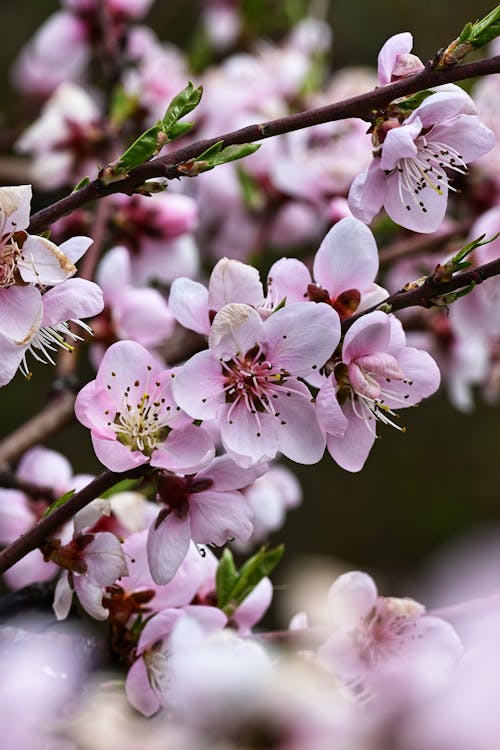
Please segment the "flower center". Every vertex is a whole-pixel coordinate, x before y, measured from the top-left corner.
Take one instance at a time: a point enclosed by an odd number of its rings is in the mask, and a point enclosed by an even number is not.
[[[139,401],[133,401],[129,391],[124,392],[121,412],[116,413],[114,421],[107,424],[116,432],[118,441],[127,446],[133,451],[139,451],[150,458],[159,441],[163,442],[171,430],[168,426],[169,417],[161,399],[154,401],[149,393],[144,393]]]
[[[81,341],[84,339],[72,331],[69,326],[69,322],[61,322],[52,326],[47,326],[39,329],[33,336],[29,344],[19,365],[19,369],[26,378],[30,379],[32,374],[28,367],[26,356],[29,352],[39,363],[56,365],[51,352],[56,352],[58,348],[65,349],[70,352],[75,348],[65,339],[68,338],[74,341]],[[92,329],[82,321],[74,319],[71,322],[76,324],[85,330],[88,334],[92,335]]]
[[[441,185],[447,183],[448,179],[445,168],[451,169],[461,174],[465,174],[467,169],[462,157],[455,149],[440,142],[430,140],[427,136],[421,135],[415,141],[418,150],[415,158],[401,158],[397,165],[399,194],[402,203],[409,212],[416,208],[426,214],[427,210],[423,193],[426,188],[430,188],[439,195],[444,195]],[[408,196],[411,196],[412,203],[408,203]],[[449,189],[454,190],[453,186],[448,184]]]
[[[9,243],[0,245],[0,288],[3,288],[11,286],[15,284],[15,273],[17,265],[17,258],[19,251],[18,247],[11,242],[7,242]]]

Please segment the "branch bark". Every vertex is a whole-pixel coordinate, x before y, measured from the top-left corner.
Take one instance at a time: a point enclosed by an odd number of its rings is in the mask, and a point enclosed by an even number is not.
[[[222,141],[224,146],[260,141],[274,136],[328,122],[354,117],[366,119],[373,113],[399,98],[429,88],[448,83],[500,72],[500,56],[453,67],[443,70],[435,70],[431,62],[418,74],[350,99],[319,108],[291,115],[287,117],[249,126],[209,139],[196,142],[168,154],[156,158],[130,171],[129,176],[106,186],[97,180],[36,213],[32,216],[28,232],[33,233],[40,232],[62,216],[71,212],[90,202],[115,193],[131,194],[148,179],[161,177],[171,179],[185,176],[177,167],[195,158],[217,142]]]

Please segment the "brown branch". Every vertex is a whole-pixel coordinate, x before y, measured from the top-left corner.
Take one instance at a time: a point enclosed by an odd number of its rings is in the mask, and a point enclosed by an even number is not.
[[[216,142],[222,141],[224,146],[259,141],[267,138],[324,123],[353,117],[369,119],[374,112],[386,106],[395,99],[443,84],[500,72],[500,55],[495,57],[449,68],[445,70],[435,70],[431,62],[418,74],[347,100],[316,109],[310,110],[267,122],[253,125],[209,139],[199,141],[164,156],[158,157],[132,170],[126,178],[107,185],[97,180],[40,211],[32,215],[29,231],[34,234],[46,228],[57,219],[92,201],[114,193],[131,194],[147,180],[160,177],[171,179],[183,176],[179,166],[197,157]]]
[[[67,390],[63,390],[48,401],[41,411],[6,438],[0,442],[0,472],[6,471],[10,463],[35,444],[50,437],[74,418],[74,405],[75,397],[74,393]]]
[[[479,284],[487,279],[500,274],[500,258],[486,264],[455,274],[449,281],[436,281],[434,275],[428,276],[420,286],[407,290],[397,292],[376,305],[353,316],[343,321],[341,325],[342,333],[345,334],[355,321],[368,313],[378,310],[383,306],[391,312],[395,312],[407,308],[417,306],[428,308],[435,305],[437,299],[444,295],[463,289],[473,284]]]
[[[46,539],[79,511],[92,501],[121,480],[140,476],[145,467],[138,467],[128,471],[117,473],[109,471],[104,472],[96,478],[62,505],[40,521],[33,527],[15,541],[0,552],[0,574],[3,573],[32,550],[40,546]]]

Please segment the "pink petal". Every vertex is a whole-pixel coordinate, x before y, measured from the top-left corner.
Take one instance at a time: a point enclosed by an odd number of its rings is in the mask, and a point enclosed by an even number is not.
[[[232,303],[223,307],[216,315],[213,321],[209,336],[209,346],[215,356],[227,360],[238,354],[243,355],[258,343],[265,341],[265,331],[263,322],[255,309],[245,304]]]
[[[173,316],[165,300],[156,289],[134,289],[130,288],[124,290],[114,310],[114,320],[117,333],[120,338],[134,340],[147,347],[157,346],[172,335],[175,324]]]
[[[270,579],[266,577],[261,580],[253,590],[243,601],[237,609],[231,620],[238,625],[238,630],[241,635],[249,635],[253,626],[260,621],[272,602],[273,592],[273,587]]]
[[[382,149],[382,153],[380,161],[380,167],[384,170],[394,170],[401,158],[415,158],[418,152],[415,140],[422,130],[422,123],[417,117],[410,124],[391,129],[387,134]]]
[[[103,358],[96,377],[96,386],[104,391],[108,390],[116,405],[118,411],[122,410],[123,396],[126,391],[136,380],[139,384],[137,387],[141,393],[150,393],[154,383],[162,372],[149,352],[138,343],[130,341],[119,341],[108,348]]]
[[[208,296],[208,308],[214,310],[218,310],[230,303],[243,303],[256,307],[262,304],[264,297],[262,284],[257,269],[239,261],[226,258],[222,258],[215,266],[210,277]]]
[[[147,549],[149,564],[153,581],[158,584],[166,584],[171,581],[187,555],[191,536],[189,516],[180,520],[172,511],[155,529],[155,522],[149,529],[147,544]]]
[[[178,322],[186,328],[207,335],[210,330],[210,323],[208,315],[209,310],[208,299],[208,290],[201,284],[186,278],[179,278],[174,280],[170,290],[169,303],[170,310]]]
[[[333,384],[331,376],[320,390],[316,398],[316,412],[318,421],[323,430],[327,433],[338,437],[342,436],[346,430],[348,425],[348,421],[343,412],[338,402]]]
[[[89,581],[86,575],[74,575],[74,589],[80,603],[87,613],[97,620],[104,620],[108,618],[109,612],[102,604],[103,591],[101,587],[95,585]]]
[[[42,319],[43,309],[41,295],[38,289],[31,285],[26,286],[16,286],[0,289],[0,334],[5,336],[8,340],[20,344],[27,343],[38,329]]]
[[[464,162],[468,163],[477,159],[489,152],[495,144],[495,134],[481,122],[477,116],[462,114],[451,120],[434,126],[428,136],[430,141],[438,141],[456,150],[460,155]]]
[[[215,448],[212,440],[203,428],[191,424],[184,427],[172,430],[165,441],[159,444],[151,456],[151,465],[184,474],[191,474],[204,468],[213,458],[215,454]]]
[[[125,471],[148,462],[149,458],[141,452],[132,450],[115,439],[103,439],[92,433],[91,436],[94,450],[99,461],[105,466],[112,471],[119,472]]]
[[[271,315],[265,322],[265,330],[268,343],[267,358],[275,365],[297,376],[307,377],[321,368],[334,351],[340,339],[340,321],[338,315],[330,306],[323,303],[304,302],[287,305]]]
[[[92,317],[102,311],[104,304],[102,292],[98,285],[93,282],[78,278],[67,280],[45,293],[42,298],[43,306],[43,313],[42,326],[50,326],[70,320]]]
[[[7,545],[14,541],[35,524],[35,516],[29,508],[26,495],[19,490],[13,489],[6,489],[0,488],[0,544]]]
[[[204,470],[199,473],[198,478],[205,477],[210,478],[213,482],[213,489],[219,492],[240,489],[249,485],[256,479],[260,472],[253,469],[244,469],[236,464],[229,456],[221,456],[215,458]]]
[[[0,221],[2,234],[7,234],[26,229],[29,225],[30,211],[30,206],[32,195],[32,189],[31,185],[21,185],[10,187],[0,187]],[[6,218],[3,224],[2,213]]]
[[[93,241],[90,237],[82,236],[76,236],[67,240],[59,245],[59,248],[70,261],[74,264],[81,258],[93,243]]]
[[[62,494],[69,489],[70,482],[72,475],[72,469],[68,460],[61,454],[55,451],[43,447],[38,446],[27,451],[23,456],[18,466],[16,473],[17,477],[22,481],[28,482],[43,487],[47,487],[54,488],[56,492]]]
[[[373,159],[368,169],[365,170],[355,178],[349,191],[348,200],[349,208],[354,216],[368,225],[381,209],[384,203],[386,191],[386,178],[385,173],[380,169],[380,159]]]
[[[26,555],[17,563],[7,570],[4,575],[4,581],[11,589],[16,590],[32,584],[48,581],[54,578],[60,570],[59,566],[52,562],[46,562],[40,550],[36,549],[31,551]]]
[[[159,710],[160,704],[158,697],[152,688],[144,661],[141,656],[133,664],[129,670],[125,683],[125,690],[129,701],[132,706],[147,717],[151,716]]]
[[[313,464],[318,462],[323,455],[325,447],[325,439],[317,421],[315,409],[309,389],[303,384],[296,380],[289,380],[285,386],[289,384],[291,389],[289,397],[285,391],[280,391],[277,399],[273,399],[273,404],[279,415],[276,419],[278,426],[279,449],[285,456],[298,463],[305,464]],[[302,392],[303,396],[294,391]]]
[[[448,193],[448,184],[446,180],[441,180],[439,186],[440,193],[428,184],[416,197],[412,189],[408,190],[400,181],[400,173],[396,171],[387,178],[387,188],[384,207],[388,215],[399,225],[420,233],[429,233],[438,229],[442,222],[446,212]]]
[[[348,421],[348,425],[342,437],[331,435],[327,435],[327,447],[330,454],[337,464],[346,470],[352,472],[360,471],[363,467],[375,440],[375,418],[371,420],[372,430],[371,430],[365,420],[357,416],[352,409],[351,404],[347,403],[342,408]]]
[[[385,42],[380,51],[378,57],[378,80],[380,85],[385,85],[391,83],[392,77],[392,72],[397,60],[398,56],[410,53],[413,46],[413,38],[410,32],[405,32],[394,35]]]
[[[348,365],[359,357],[385,351],[387,350],[389,342],[391,328],[389,318],[385,313],[376,311],[365,315],[356,320],[348,330],[345,336],[342,353],[342,359]]]
[[[220,404],[224,403],[225,399],[224,387],[225,379],[222,374],[221,364],[210,351],[206,350],[194,355],[180,368],[172,385],[174,397],[183,410],[195,419],[215,419]]]
[[[244,404],[240,403],[235,408],[233,404],[224,404],[219,408],[218,418],[221,428],[221,437],[224,447],[233,460],[241,467],[248,468],[260,462],[272,460],[279,449],[279,427],[277,418],[265,413],[256,415],[251,414]],[[233,408],[230,418],[228,418],[229,408]]]
[[[353,571],[339,576],[330,588],[328,595],[329,619],[331,625],[342,630],[348,631],[359,626],[363,618],[367,616],[376,603],[377,599],[377,588],[372,578],[364,572]]]
[[[415,119],[420,119],[423,128],[428,128],[437,123],[448,120],[463,112],[472,113],[475,109],[471,99],[464,91],[457,86],[453,86],[452,89],[437,92],[426,98],[411,114],[406,121],[407,125],[411,124]],[[471,110],[471,104],[474,109]]]
[[[108,304],[113,303],[115,299],[131,282],[131,277],[130,258],[128,250],[122,246],[118,246],[111,249],[104,257],[99,264],[96,276],[96,281],[101,288]]]
[[[438,390],[440,383],[440,371],[435,361],[427,352],[408,347],[404,347],[397,355],[398,364],[405,377],[405,381],[391,380],[387,388],[393,396],[384,394],[384,404],[391,408],[396,409],[417,404],[423,399],[433,394]]]
[[[87,565],[87,576],[90,582],[97,584],[99,586],[111,586],[122,576],[126,576],[128,571],[122,547],[117,537],[113,534],[109,532],[102,532],[96,534],[94,538],[84,550],[84,558]]]
[[[300,302],[307,301],[307,288],[311,281],[311,275],[307,267],[300,261],[294,258],[282,258],[271,266],[267,280],[268,297],[272,302],[274,306],[278,305],[285,299],[288,304],[295,302]]]
[[[63,620],[68,616],[71,606],[73,594],[68,581],[68,572],[64,571],[58,581],[55,589],[53,607],[57,620]]]
[[[364,290],[372,284],[378,271],[378,252],[376,243],[370,230],[362,222],[348,216],[333,226],[324,239],[315,257],[313,269],[315,281],[322,285],[329,292],[331,297],[335,298],[344,291],[352,289]]]
[[[51,285],[60,283],[76,272],[76,267],[53,242],[42,237],[32,235],[28,235],[21,250],[20,257],[17,264],[23,281],[36,284]]]
[[[224,545],[228,540],[233,538],[241,542],[248,541],[253,529],[250,519],[253,514],[244,498],[238,491],[217,492],[209,490],[191,495],[189,500],[190,512],[191,535],[194,542],[205,544],[214,544],[219,547]]]

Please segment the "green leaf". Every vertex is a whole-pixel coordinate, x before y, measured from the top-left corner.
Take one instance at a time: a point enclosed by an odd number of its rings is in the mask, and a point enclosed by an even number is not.
[[[260,147],[261,144],[253,144],[248,143],[244,144],[231,145],[216,152],[213,156],[209,156],[208,160],[205,155],[197,158],[196,161],[201,160],[208,161],[209,165],[210,168],[242,158],[256,152]]]
[[[163,144],[159,144],[158,137],[162,132],[161,121],[160,121],[139,136],[133,144],[121,155],[117,161],[111,168],[111,173],[116,175],[125,173],[151,159],[160,149]]]
[[[500,35],[500,5],[495,8],[483,18],[473,23],[466,24],[458,39],[458,44],[468,43],[477,48],[489,43]]]
[[[48,516],[54,512],[58,508],[63,505],[75,495],[75,491],[74,489],[67,492],[63,495],[54,501],[45,511],[43,515],[44,518]]]
[[[172,141],[175,139],[180,137],[191,130],[194,124],[195,123],[189,122],[183,123],[176,123],[169,129],[168,134],[168,140]]]
[[[73,193],[77,192],[78,191],[87,186],[90,182],[90,177],[86,176],[77,183],[72,192]]]
[[[284,549],[284,544],[270,550],[264,546],[242,566],[239,572],[237,581],[235,584],[231,593],[231,602],[234,602],[233,610],[242,603],[260,581],[270,573],[278,563],[282,556]]]
[[[220,153],[223,145],[223,140],[217,142],[211,146],[198,157],[196,157],[196,161],[208,161],[216,155]]]
[[[487,239],[486,240],[484,234],[470,242],[462,248],[448,261],[446,263],[444,267],[447,272],[451,274],[469,267],[471,263],[465,260],[475,249],[484,245],[488,244],[496,239],[500,234],[499,232],[497,234]]]
[[[434,93],[436,93],[430,90],[424,90],[400,100],[397,100],[396,105],[398,109],[405,111],[412,111],[418,107],[423,101]]]
[[[139,478],[126,478],[117,483],[107,490],[100,494],[100,498],[106,499],[120,492],[124,492],[129,491],[136,489],[142,480]]]
[[[226,547],[219,562],[216,572],[216,588],[217,604],[219,608],[223,609],[231,600],[231,595],[238,579],[238,574],[234,562],[233,556],[230,550]]]
[[[193,110],[199,103],[201,99],[203,91],[202,86],[194,87],[193,83],[189,82],[187,86],[172,99],[161,122],[163,132],[171,139],[170,132],[177,121]]]
[[[115,126],[119,127],[131,117],[137,108],[138,101],[138,97],[130,95],[122,86],[118,86],[113,93],[110,109],[110,117],[111,121]]]

